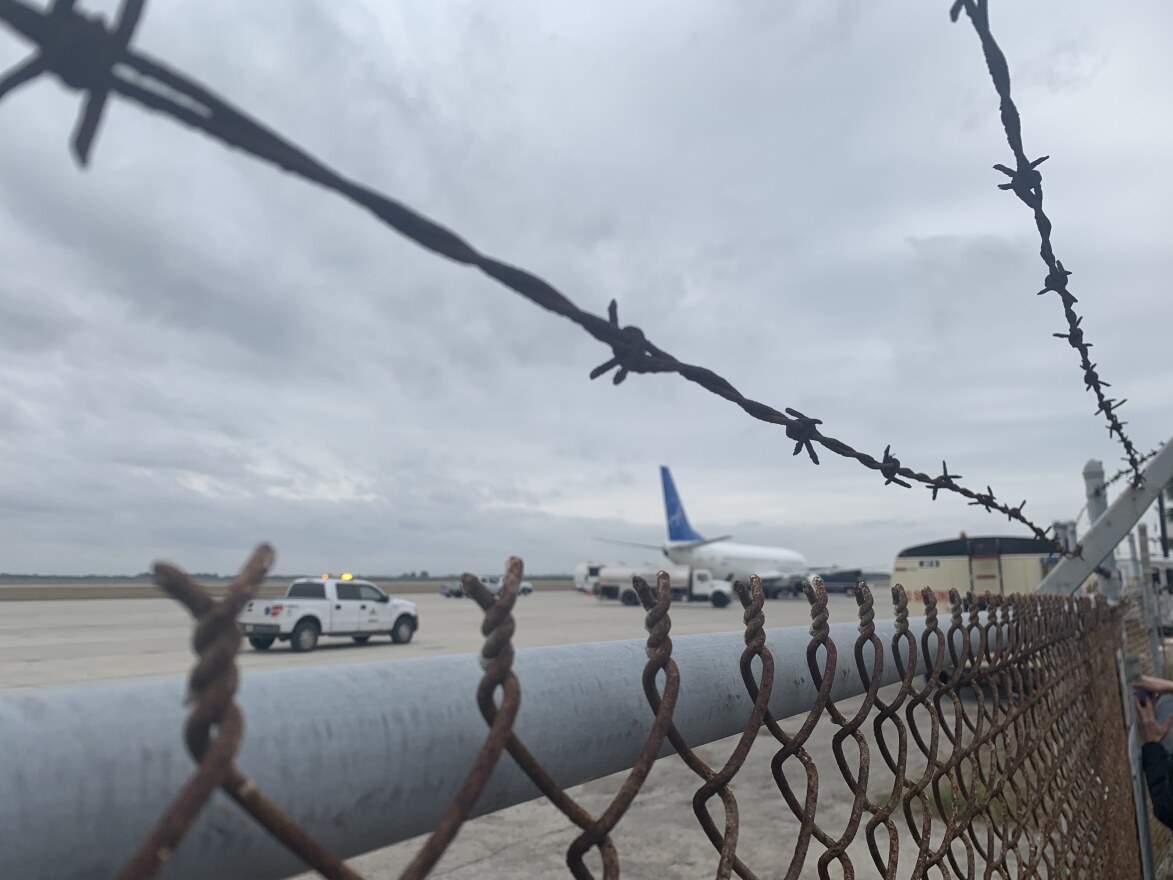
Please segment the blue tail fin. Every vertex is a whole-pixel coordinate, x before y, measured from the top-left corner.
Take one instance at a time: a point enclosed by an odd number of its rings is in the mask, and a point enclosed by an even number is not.
[[[660,467],[668,532],[669,541],[699,541],[704,540],[701,535],[694,531],[688,521],[685,511],[677,493],[671,474],[666,466]]]

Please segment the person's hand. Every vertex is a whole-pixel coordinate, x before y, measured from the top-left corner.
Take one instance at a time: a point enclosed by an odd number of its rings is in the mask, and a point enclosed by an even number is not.
[[[1155,716],[1154,707],[1152,700],[1145,702],[1138,697],[1136,701],[1136,706],[1138,725],[1138,735],[1141,743],[1161,742],[1164,738],[1173,724],[1173,716],[1168,717],[1162,722],[1158,722]]]
[[[1146,689],[1156,694],[1162,694],[1173,693],[1173,681],[1148,675],[1141,675],[1132,682],[1134,688],[1141,688]]]

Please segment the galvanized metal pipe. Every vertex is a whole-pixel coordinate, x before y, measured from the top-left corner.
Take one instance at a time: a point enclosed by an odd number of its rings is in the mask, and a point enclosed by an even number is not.
[[[247,725],[239,766],[299,822],[342,856],[350,857],[428,832],[456,794],[487,730],[473,698],[481,670],[475,654],[387,662],[247,672],[238,695]],[[182,744],[184,678],[172,677],[0,693],[0,877],[27,880],[91,880],[113,876],[192,772],[193,762]],[[515,730],[561,785],[567,787],[630,768],[644,742],[652,719],[639,679],[646,660],[644,642],[632,640],[520,650],[515,660],[523,697]],[[217,793],[164,869],[166,880],[266,880],[296,874],[305,869],[221,793]],[[752,709],[737,668],[744,645],[741,632],[676,637],[673,654],[683,678],[675,720],[689,744],[696,746],[738,733]],[[777,669],[770,709],[780,719],[807,711],[817,694],[805,658],[811,634],[804,627],[766,631]],[[477,816],[538,797],[538,791],[506,754],[473,812]],[[831,637],[841,653],[832,695],[842,700],[864,692],[851,652],[859,625],[832,624]],[[884,645],[883,683],[899,680],[890,656],[893,621],[876,621],[876,633]],[[924,619],[912,618],[909,629],[919,638]]]

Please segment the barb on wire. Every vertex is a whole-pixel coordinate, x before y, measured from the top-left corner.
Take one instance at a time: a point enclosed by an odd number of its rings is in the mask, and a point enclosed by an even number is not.
[[[1100,378],[1097,365],[1090,360],[1091,343],[1086,341],[1081,325],[1082,319],[1074,309],[1077,299],[1068,289],[1068,279],[1072,274],[1055,255],[1051,238],[1052,224],[1043,207],[1042,175],[1038,168],[1049,156],[1028,160],[1023,143],[1020,114],[1011,96],[1011,80],[1007,59],[992,33],[989,21],[989,0],[955,0],[950,9],[951,19],[956,22],[964,10],[980,40],[989,72],[1000,101],[1001,121],[1015,161],[1014,169],[998,163],[992,166],[1010,179],[999,185],[999,189],[1011,191],[1032,211],[1041,242],[1040,255],[1047,268],[1043,289],[1037,294],[1055,293],[1059,296],[1068,325],[1068,332],[1052,334],[1066,341],[1079,355],[1086,389],[1093,391],[1097,401],[1096,415],[1103,414],[1107,421],[1109,434],[1114,435],[1123,446],[1135,485],[1142,480],[1139,455],[1116,412],[1126,401],[1108,398],[1104,390],[1111,384]]]
[[[594,379],[617,367],[613,382],[620,383],[631,373],[674,373],[737,406],[753,418],[783,427],[797,454],[804,449],[814,464],[819,464],[815,444],[882,474],[885,483],[909,488],[914,481],[931,489],[934,500],[942,489],[963,496],[1024,525],[1042,540],[1052,540],[1045,531],[1013,508],[961,486],[954,475],[929,476],[904,465],[887,450],[880,460],[818,430],[822,422],[790,408],[780,411],[743,395],[729,381],[708,368],[683,362],[653,344],[639,327],[619,325],[617,303],[612,299],[606,319],[582,309],[548,282],[533,274],[480,253],[457,234],[391,198],[347,178],[233,106],[206,87],[130,47],[130,39],[140,19],[145,0],[124,0],[113,30],[98,16],[89,17],[74,9],[73,0],[57,0],[47,13],[21,0],[0,0],[0,20],[37,47],[35,58],[11,72],[0,85],[0,97],[48,72],[55,75],[69,87],[89,95],[73,146],[82,164],[88,157],[107,96],[113,92],[167,116],[258,159],[333,192],[370,212],[381,222],[431,252],[479,270],[536,305],[570,320],[612,350],[612,357],[589,374]],[[1102,398],[1101,405],[1115,426],[1115,415]]]

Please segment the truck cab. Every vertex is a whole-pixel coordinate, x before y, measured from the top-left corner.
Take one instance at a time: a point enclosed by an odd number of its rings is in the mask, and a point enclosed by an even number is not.
[[[248,602],[237,619],[238,625],[255,650],[268,650],[275,641],[289,641],[294,651],[302,652],[314,650],[321,636],[349,637],[358,644],[365,644],[373,635],[386,634],[396,643],[408,643],[419,626],[418,613],[415,603],[387,595],[373,583],[344,574],[340,577],[302,578],[294,580],[281,600],[254,599]]]
[[[586,562],[577,565],[574,578],[575,590],[592,595],[603,564],[595,562]]]

